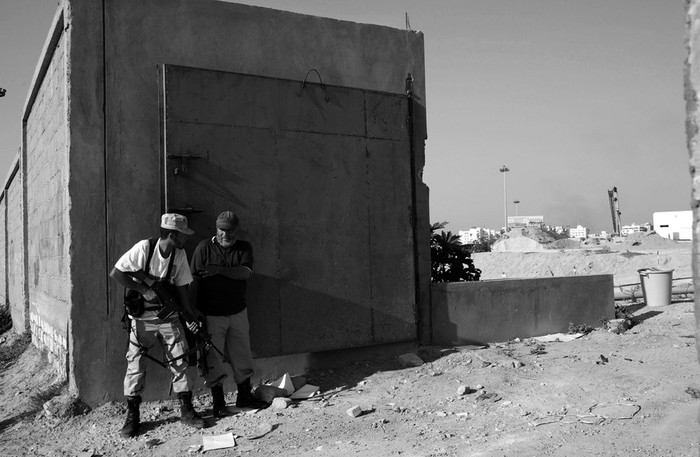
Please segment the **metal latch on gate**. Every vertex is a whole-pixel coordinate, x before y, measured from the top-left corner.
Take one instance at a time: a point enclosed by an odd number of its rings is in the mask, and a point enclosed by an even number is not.
[[[180,160],[179,166],[174,169],[173,173],[176,175],[181,174],[185,174],[187,171],[187,165],[189,160],[199,159],[203,156],[192,154],[167,154],[166,158],[173,160]]]

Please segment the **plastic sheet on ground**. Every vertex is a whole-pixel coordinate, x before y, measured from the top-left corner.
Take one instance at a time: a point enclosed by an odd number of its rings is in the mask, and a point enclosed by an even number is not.
[[[545,335],[537,337],[533,337],[532,339],[542,342],[567,342],[578,338],[584,335],[581,333],[576,333],[572,334],[564,333],[556,333],[554,334]]]
[[[232,433],[226,433],[228,434],[216,435],[202,435],[203,443],[202,451],[208,451],[217,449],[221,449],[233,447],[236,445],[235,440]]]

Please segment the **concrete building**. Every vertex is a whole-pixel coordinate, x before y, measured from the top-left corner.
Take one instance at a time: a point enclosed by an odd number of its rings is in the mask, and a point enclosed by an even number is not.
[[[693,218],[691,209],[686,211],[675,211],[657,212],[653,213],[653,227],[656,233],[665,238],[681,241],[687,241],[692,240],[692,232]]]
[[[427,187],[421,181],[426,133],[423,39],[422,33],[321,18],[223,2],[195,0],[61,0],[25,103],[20,157],[5,184],[0,214],[5,302],[10,304],[15,329],[31,329],[34,344],[46,351],[71,391],[92,405],[121,397],[127,338],[121,324],[123,290],[107,278],[114,261],[137,241],[157,234],[160,213],[173,210],[187,214],[196,233],[186,249],[214,232],[214,217],[223,209],[234,209],[242,219],[241,237],[250,241],[255,249],[256,274],[249,284],[248,297],[253,349],[259,361],[294,355],[303,363],[311,363],[319,351],[430,340],[429,309],[430,253]],[[144,399],[161,398],[168,393],[169,373],[153,366]]]
[[[569,238],[575,238],[577,239],[584,238],[584,239],[588,237],[588,232],[589,232],[588,228],[580,225],[576,225],[578,226],[574,228],[569,228]]]
[[[639,225],[635,223],[628,225],[623,225],[621,228],[621,236],[627,236],[633,233],[646,232],[650,230],[650,224]]]
[[[491,232],[494,232],[487,229],[479,227],[473,227],[466,231],[457,231],[460,238],[460,241],[463,245],[470,244],[483,240],[487,241],[491,239]]]

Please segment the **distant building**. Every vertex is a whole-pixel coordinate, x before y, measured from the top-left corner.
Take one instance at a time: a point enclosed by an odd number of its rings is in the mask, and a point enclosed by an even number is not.
[[[553,230],[556,234],[561,235],[567,232],[567,230],[565,227],[561,226],[555,226],[553,229]]]
[[[579,225],[575,228],[569,228],[569,237],[572,238],[587,238],[588,236],[589,229],[586,227]]]
[[[657,212],[653,213],[653,227],[657,234],[665,238],[676,240],[692,240],[692,228],[693,218],[691,209],[686,211],[677,211]]]
[[[623,225],[621,228],[621,236],[627,236],[633,233],[644,232],[649,231],[651,226],[647,223],[643,225],[639,225],[635,223],[629,225]]]
[[[542,228],[544,225],[544,216],[511,216],[507,218],[509,228],[524,227],[535,227]]]
[[[472,244],[483,240],[488,241],[494,237],[495,230],[491,230],[479,227],[473,227],[466,231],[458,231],[458,235],[460,239],[460,242],[464,245],[468,244]]]

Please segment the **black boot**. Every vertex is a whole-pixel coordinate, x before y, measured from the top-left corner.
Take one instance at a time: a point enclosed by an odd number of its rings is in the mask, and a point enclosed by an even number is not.
[[[249,378],[242,383],[237,385],[238,392],[237,390],[236,406],[241,408],[245,408],[262,409],[267,408],[269,404],[256,398],[252,393],[252,389]]]
[[[127,438],[131,438],[138,435],[140,428],[140,419],[139,406],[141,402],[141,396],[127,396],[127,414],[125,422],[121,432],[122,437]]]
[[[204,422],[202,418],[194,409],[192,402],[192,391],[187,391],[178,393],[178,398],[180,402],[181,416],[181,422],[189,426],[200,429],[204,427]]]
[[[226,405],[223,388],[222,384],[211,388],[212,396],[212,413],[214,417],[223,417],[228,415],[228,411]]]

